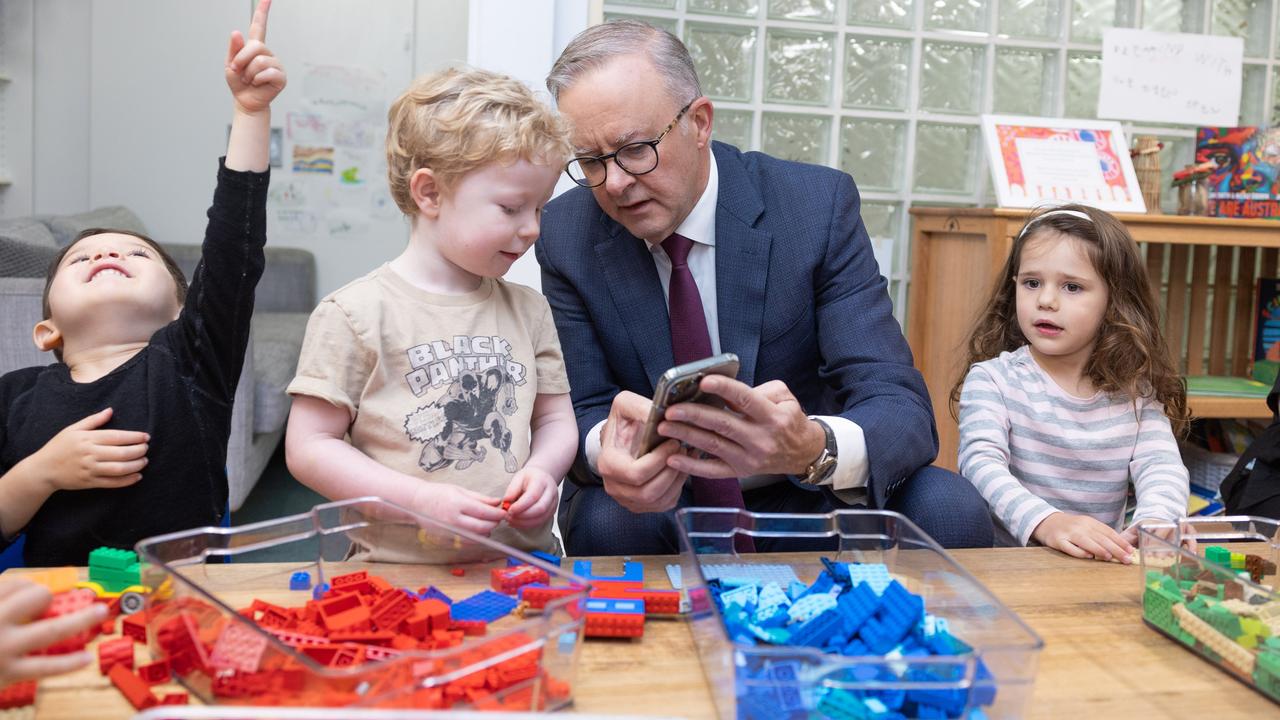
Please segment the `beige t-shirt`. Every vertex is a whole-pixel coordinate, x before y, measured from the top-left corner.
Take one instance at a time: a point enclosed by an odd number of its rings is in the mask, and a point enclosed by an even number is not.
[[[532,406],[537,395],[570,392],[562,354],[547,300],[532,289],[495,279],[483,279],[478,290],[463,295],[438,295],[416,288],[384,265],[324,298],[309,319],[296,376],[286,391],[320,398],[348,411],[351,421],[348,438],[354,447],[388,468],[432,482],[451,483],[501,499],[513,474],[525,464],[530,451]],[[424,552],[416,529],[357,538],[359,559],[399,562],[422,561]],[[518,530],[502,523],[490,537],[523,550],[555,550],[550,520],[542,527]]]

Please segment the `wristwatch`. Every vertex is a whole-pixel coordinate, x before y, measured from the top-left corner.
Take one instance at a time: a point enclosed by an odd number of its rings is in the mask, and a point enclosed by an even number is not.
[[[818,456],[806,469],[805,474],[798,478],[801,483],[812,485],[821,485],[834,471],[837,464],[837,442],[833,431],[827,423],[816,417],[809,415],[809,419],[817,423],[824,431],[826,443],[823,449]]]

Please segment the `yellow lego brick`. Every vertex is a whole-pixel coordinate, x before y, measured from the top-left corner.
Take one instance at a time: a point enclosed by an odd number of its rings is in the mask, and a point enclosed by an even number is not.
[[[1232,569],[1243,569],[1246,567],[1245,562],[1245,554],[1243,553],[1232,552],[1230,555],[1230,565]]]

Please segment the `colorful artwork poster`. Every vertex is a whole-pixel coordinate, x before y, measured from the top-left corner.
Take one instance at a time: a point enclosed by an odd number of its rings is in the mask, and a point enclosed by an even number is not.
[[[313,147],[294,145],[292,156],[293,161],[292,168],[294,173],[328,174],[332,175],[334,171],[334,149],[330,147]]]
[[[999,204],[1006,207],[1029,208],[1046,204],[1081,203],[1112,211],[1146,212],[1120,124],[1107,121],[1052,120],[998,116],[983,116],[983,129]]]
[[[1213,161],[1217,168],[1209,175],[1208,210],[1211,216],[1242,218],[1280,218],[1280,128],[1238,127],[1198,128],[1196,150],[1196,162]]]
[[[1255,300],[1253,363],[1251,375],[1255,379],[1265,383],[1274,383],[1280,366],[1280,278],[1258,278]]]

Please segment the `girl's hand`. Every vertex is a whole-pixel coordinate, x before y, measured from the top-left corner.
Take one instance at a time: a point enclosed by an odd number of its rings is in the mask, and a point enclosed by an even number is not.
[[[133,484],[141,479],[141,471],[146,467],[149,435],[143,432],[99,429],[111,419],[113,410],[106,408],[65,428],[48,441],[41,449],[26,460],[36,464],[36,475],[53,490],[115,489]]]
[[[491,497],[457,486],[444,483],[427,482],[423,484],[414,494],[412,510],[454,527],[458,527],[487,537],[506,516],[499,499]]]
[[[33,621],[47,609],[53,598],[46,588],[26,580],[0,580],[0,688],[14,682],[69,672],[87,665],[92,659],[92,654],[84,651],[52,656],[28,656],[35,652],[90,629],[104,620],[108,612],[104,603],[97,603],[74,613],[53,618]]]
[[[286,76],[280,62],[265,45],[267,22],[271,0],[260,0],[252,19],[248,34],[248,40],[238,31],[233,31],[230,38],[224,73],[238,110],[247,114],[256,114],[268,109],[270,104],[286,85]]]
[[[1057,511],[1040,523],[1033,532],[1032,537],[1042,544],[1077,558],[1108,561],[1113,560],[1126,564],[1132,563],[1133,546],[1112,528],[1090,517]]]
[[[558,498],[557,480],[540,468],[526,466],[514,475],[503,498],[503,503],[509,503],[507,521],[513,528],[526,528],[537,527],[547,522],[556,511]]]

